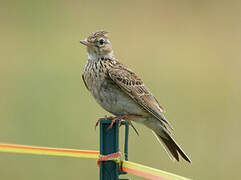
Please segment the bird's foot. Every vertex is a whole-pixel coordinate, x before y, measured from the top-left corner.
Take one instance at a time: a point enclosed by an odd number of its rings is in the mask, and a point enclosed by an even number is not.
[[[124,120],[130,125],[131,125],[131,126],[137,134],[139,137],[139,134],[135,127],[133,125],[130,120],[127,119],[130,118],[142,117],[142,115],[130,114],[125,114],[127,115],[117,116],[113,118],[111,123],[109,127],[108,128],[108,129],[112,128],[114,123],[115,123],[116,120],[118,120],[118,127],[122,126],[121,125],[121,121]]]
[[[130,120],[126,120],[127,123],[131,126],[138,136],[139,136],[139,134],[137,130],[134,126]]]
[[[116,120],[117,122],[118,120],[118,127],[122,126],[121,125],[121,121],[124,120],[132,127],[138,136],[139,136],[139,134],[135,127],[133,125],[130,120],[127,119],[130,118],[138,118],[143,117],[142,115],[130,114],[125,114],[127,115],[117,116],[116,117],[110,116],[109,117],[105,116],[104,118],[99,118],[95,125],[95,130],[96,128],[99,124],[100,121],[103,120],[110,120],[112,121],[108,128],[108,129],[112,128]]]
[[[96,128],[99,124],[101,120],[111,120],[115,117],[111,116],[108,116],[110,117],[106,116],[102,118],[100,118],[98,119],[95,125],[95,131],[96,129]]]
[[[111,129],[113,126],[116,120],[117,122],[118,120],[118,129],[120,127],[121,123],[121,122],[123,118],[122,116],[117,116],[113,118],[112,117],[112,121],[108,128],[109,129]]]

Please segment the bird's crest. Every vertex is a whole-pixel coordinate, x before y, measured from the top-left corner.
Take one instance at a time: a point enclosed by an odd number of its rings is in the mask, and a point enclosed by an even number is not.
[[[104,30],[99,30],[97,31],[92,33],[88,36],[88,40],[90,40],[94,38],[103,37],[108,38],[107,33],[108,35],[108,32]]]

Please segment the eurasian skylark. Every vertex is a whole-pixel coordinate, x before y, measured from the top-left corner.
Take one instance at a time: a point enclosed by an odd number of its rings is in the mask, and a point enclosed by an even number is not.
[[[115,115],[116,117],[111,119],[114,124],[114,120],[120,120],[132,121],[143,124],[147,127],[150,128],[161,144],[162,144],[172,160],[179,161],[179,154],[187,161],[192,162],[171,136],[170,132],[172,128],[170,124],[163,115],[163,109],[155,98],[145,86],[142,80],[131,70],[119,62],[115,57],[106,31],[96,31],[88,36],[85,40],[81,40],[80,42],[87,47],[88,56],[88,60],[83,72],[82,77],[87,89],[91,92],[98,104],[107,111]]]

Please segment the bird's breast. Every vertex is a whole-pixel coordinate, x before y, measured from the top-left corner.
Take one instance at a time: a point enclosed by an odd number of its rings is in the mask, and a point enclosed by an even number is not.
[[[109,112],[117,116],[122,115],[129,114],[133,114],[146,115],[146,111],[121,89],[119,87],[108,75],[106,70],[98,70],[98,65],[91,65],[85,67],[84,75],[84,79],[88,88],[95,99],[101,106],[102,107]]]

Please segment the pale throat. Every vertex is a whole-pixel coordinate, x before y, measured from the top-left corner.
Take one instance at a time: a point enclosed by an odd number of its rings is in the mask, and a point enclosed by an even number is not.
[[[93,51],[88,51],[88,59],[92,60],[96,60],[97,61],[102,58],[108,58],[109,59],[114,58],[114,54],[113,50],[108,53],[102,54],[97,53]]]

